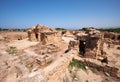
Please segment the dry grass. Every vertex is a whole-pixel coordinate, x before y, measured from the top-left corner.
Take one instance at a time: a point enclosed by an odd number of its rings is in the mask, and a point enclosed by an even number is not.
[[[17,54],[18,49],[17,51],[16,47],[13,47],[11,46],[7,48],[6,51],[10,54],[14,55]]]

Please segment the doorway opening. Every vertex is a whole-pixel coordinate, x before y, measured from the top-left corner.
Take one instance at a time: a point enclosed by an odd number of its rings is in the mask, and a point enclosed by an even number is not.
[[[38,41],[38,34],[36,32],[35,36],[37,41]]]
[[[85,54],[86,42],[87,41],[82,40],[79,40],[79,52],[83,57]]]

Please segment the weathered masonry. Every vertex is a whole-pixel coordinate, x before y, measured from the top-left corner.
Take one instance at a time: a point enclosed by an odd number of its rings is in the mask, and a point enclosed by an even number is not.
[[[98,56],[104,55],[102,53],[102,48],[103,50],[102,46],[103,48],[102,38],[102,34],[98,31],[94,29],[88,29],[85,34],[79,35],[76,36],[78,41],[79,41],[79,53],[84,56],[86,57],[90,57],[95,58]]]

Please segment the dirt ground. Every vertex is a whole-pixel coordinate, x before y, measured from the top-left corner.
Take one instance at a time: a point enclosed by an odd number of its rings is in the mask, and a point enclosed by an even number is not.
[[[57,45],[59,46],[53,45],[45,45],[41,47],[40,44],[40,42],[36,41],[33,42],[29,41],[28,42],[27,33],[25,32],[0,32],[0,82],[120,82],[120,80],[117,80],[109,76],[109,75],[110,74],[106,75],[102,72],[97,71],[95,72],[91,71],[89,67],[86,66],[87,71],[85,71],[81,69],[77,69],[73,68],[72,71],[72,73],[69,72],[69,64],[72,59],[72,58],[76,57],[79,59],[80,55],[79,57],[78,51],[73,49],[68,52],[69,53],[64,53],[68,48],[68,44],[70,40],[74,40],[74,38],[66,37],[62,37],[62,41]],[[107,44],[104,44],[104,50],[107,52],[109,61],[109,65],[116,66],[120,69],[120,49],[119,51],[116,47],[120,45],[117,45],[113,48],[109,48],[108,50]],[[44,65],[40,65],[38,59],[43,58],[49,56],[51,60]],[[54,49],[57,51],[52,51],[52,49]],[[51,50],[48,49],[51,48]]]

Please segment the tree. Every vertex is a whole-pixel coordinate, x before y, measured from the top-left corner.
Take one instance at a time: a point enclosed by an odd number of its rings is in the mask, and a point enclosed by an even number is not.
[[[56,28],[56,30],[65,30],[67,29],[61,28]]]

